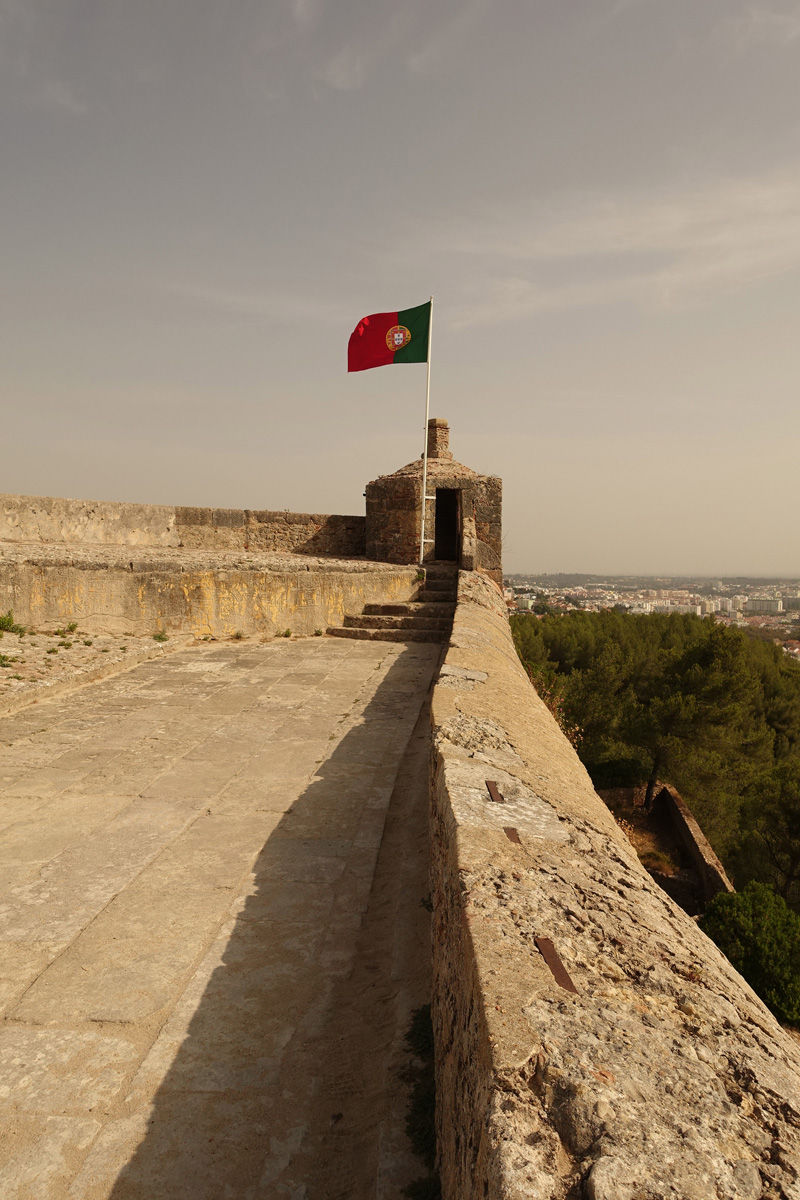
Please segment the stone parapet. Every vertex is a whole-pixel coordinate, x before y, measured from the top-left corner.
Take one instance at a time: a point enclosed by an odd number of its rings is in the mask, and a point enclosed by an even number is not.
[[[236,549],[338,556],[363,556],[365,552],[365,517],[268,511],[137,504],[124,502],[73,500],[61,498],[3,495],[0,499],[0,542],[53,543],[68,545],[117,545],[218,550]]]
[[[136,549],[93,545],[65,546],[0,544],[0,613],[11,609],[19,623],[43,629],[55,628],[76,620],[84,633],[152,634],[157,631],[193,633],[198,636],[229,636],[235,633],[275,635],[290,629],[293,634],[308,635],[331,626],[341,626],[347,616],[362,612],[365,603],[403,602],[414,597],[419,587],[416,569],[364,561],[271,553],[248,553],[149,547]]]
[[[800,1195],[800,1049],[714,945],[647,874],[621,829],[597,795],[577,755],[531,686],[516,655],[499,591],[484,577],[463,572],[451,642],[433,697],[432,806],[433,1014],[436,1045],[438,1150],[444,1200],[731,1200],[737,1198],[789,1200]],[[549,938],[577,991],[561,987],[535,940]],[[485,780],[495,782],[504,802],[492,802]]]

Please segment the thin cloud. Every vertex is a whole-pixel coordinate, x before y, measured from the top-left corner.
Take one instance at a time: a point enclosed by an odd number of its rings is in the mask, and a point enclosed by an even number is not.
[[[408,57],[407,66],[412,73],[422,75],[432,74],[454,58],[463,59],[463,42],[474,33],[496,5],[496,0],[471,0],[458,10],[456,16],[440,25],[421,47]]]
[[[292,17],[297,28],[303,31],[307,31],[313,28],[318,22],[324,6],[324,0],[291,0],[291,9]]]
[[[518,275],[491,280],[484,284],[480,298],[453,307],[449,325],[456,331],[476,325],[509,323],[533,315],[618,303],[635,301],[641,296],[643,280],[631,279],[545,286]]]
[[[546,214],[524,218],[497,212],[479,221],[464,222],[436,230],[436,244],[458,260],[485,259],[490,265],[494,291],[489,302],[467,306],[457,319],[461,325],[492,319],[508,319],[515,313],[566,309],[588,305],[629,302],[674,306],[696,304],[712,294],[739,289],[800,267],[800,176],[769,179],[721,182],[681,194],[641,196],[633,200],[598,199],[575,207],[570,215],[560,218]],[[498,273],[497,265],[506,260],[514,269]]]
[[[241,292],[211,285],[158,282],[156,286],[158,290],[181,298],[194,307],[222,310],[246,317],[262,320],[287,319],[292,321],[309,319],[330,324],[339,324],[351,314],[342,304],[300,296],[292,296],[283,291],[267,292]]]
[[[746,12],[731,22],[733,36],[740,49],[745,49],[757,43],[769,43],[787,46],[800,40],[800,12],[795,11],[778,10],[765,6],[751,5]]]
[[[605,10],[599,7],[594,16],[593,25],[594,29],[601,29],[626,17],[633,11],[637,11],[652,3],[652,0],[614,0]]]
[[[395,49],[408,31],[408,18],[396,11],[390,21],[377,29],[353,38],[327,59],[316,73],[317,79],[335,89],[348,91],[359,90],[365,85],[371,73],[388,53]]]
[[[79,100],[69,85],[60,80],[51,80],[44,85],[42,91],[42,102],[45,107],[76,116],[85,115],[88,111],[88,106]]]

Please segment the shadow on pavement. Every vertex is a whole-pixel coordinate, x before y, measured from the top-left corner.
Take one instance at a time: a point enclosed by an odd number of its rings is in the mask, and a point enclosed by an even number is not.
[[[148,1120],[136,1115],[116,1124],[116,1136],[130,1144],[140,1123],[142,1141],[110,1191],[111,1200],[248,1200],[309,1195],[304,1184],[290,1178],[293,1158],[318,1132],[309,1128],[309,1114],[320,1106],[318,1052],[333,996],[350,971],[362,917],[367,905],[386,812],[398,769],[437,662],[431,647],[407,647],[397,657],[363,713],[364,722],[350,729],[288,812],[276,824],[253,867],[253,887],[231,925],[226,926],[167,1023],[135,1079],[129,1107],[140,1113],[157,1086]],[[326,1112],[328,1125],[337,1116]]]

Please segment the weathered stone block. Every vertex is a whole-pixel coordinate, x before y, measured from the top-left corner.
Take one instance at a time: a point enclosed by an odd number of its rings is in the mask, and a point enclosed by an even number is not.
[[[178,506],[175,510],[175,519],[178,526],[187,526],[200,525],[209,526],[213,525],[213,510],[207,508]]]

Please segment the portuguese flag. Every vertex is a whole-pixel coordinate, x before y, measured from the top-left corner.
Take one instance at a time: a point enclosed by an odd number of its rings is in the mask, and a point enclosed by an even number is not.
[[[393,363],[428,362],[428,354],[431,302],[416,307],[389,313],[373,314],[362,319],[350,337],[348,347],[348,372],[355,372]]]

